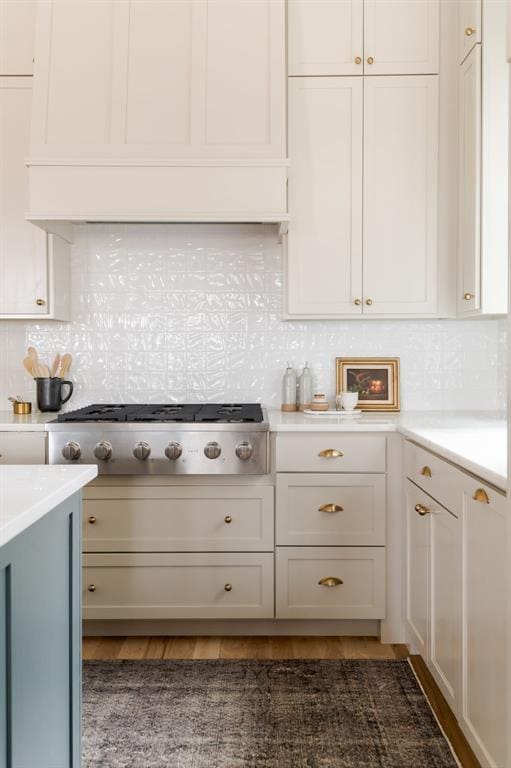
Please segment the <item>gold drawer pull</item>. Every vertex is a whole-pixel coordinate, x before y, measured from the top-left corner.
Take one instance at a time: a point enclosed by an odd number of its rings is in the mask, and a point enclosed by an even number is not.
[[[328,587],[333,587],[338,586],[343,584],[342,580],[336,577],[323,577],[318,583],[318,585],[320,585]]]
[[[232,585],[230,583],[226,583],[224,586],[224,590],[227,592],[230,592],[232,589]]]
[[[419,503],[417,503],[414,508],[417,513],[422,516],[426,515],[430,512],[429,508]]]
[[[226,524],[230,524],[232,521],[232,516],[228,515],[226,517],[225,515],[224,521]]]
[[[330,504],[325,504],[320,506],[317,510],[321,512],[332,513],[340,512],[345,511],[343,507],[337,504],[333,503],[328,503]]]
[[[343,455],[344,454],[340,451],[336,449],[330,448],[322,450],[318,453],[319,457],[326,458],[335,458],[342,457]]]
[[[96,591],[96,586],[94,584],[90,584],[88,587],[88,591],[91,592],[91,593]]]
[[[489,496],[485,490],[481,488],[478,488],[474,493],[472,498],[476,501],[483,503],[489,504],[490,502]]]
[[[95,524],[97,520],[95,516],[91,515],[90,517],[89,515],[88,522],[89,524],[93,525]]]
[[[420,474],[423,476],[431,478],[432,476],[432,472],[429,466],[426,465],[421,469]]]

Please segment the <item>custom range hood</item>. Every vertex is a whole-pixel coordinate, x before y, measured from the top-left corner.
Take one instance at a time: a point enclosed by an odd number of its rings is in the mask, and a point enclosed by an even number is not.
[[[284,225],[288,219],[285,99],[285,0],[194,0],[147,2],[132,0],[50,0],[38,4],[31,143],[27,164],[29,171],[29,221],[70,240],[74,222],[275,222]]]

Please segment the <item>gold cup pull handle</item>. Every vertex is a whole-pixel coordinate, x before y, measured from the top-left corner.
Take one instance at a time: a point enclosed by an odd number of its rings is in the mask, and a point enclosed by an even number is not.
[[[230,583],[226,583],[224,586],[224,590],[227,592],[230,592],[232,589],[232,585]]]
[[[325,577],[319,580],[318,585],[329,587],[335,587],[343,584],[342,580],[336,577],[331,576],[329,577]]]
[[[432,476],[432,472],[429,466],[425,465],[421,470],[420,474],[423,476],[431,478]]]
[[[429,513],[430,509],[424,505],[417,503],[414,508],[417,513],[421,516],[423,516]]]
[[[472,499],[478,502],[489,504],[490,502],[489,496],[485,490],[481,488],[478,488],[474,493]]]
[[[333,503],[327,503],[329,504],[324,504],[319,507],[317,511],[328,513],[335,513],[344,511],[343,507],[337,504]]]
[[[93,584],[89,584],[88,587],[88,591],[92,593],[96,591],[96,586]]]
[[[335,458],[342,457],[343,453],[340,451],[336,449],[330,448],[322,450],[321,450],[318,455],[319,457],[324,458]]]

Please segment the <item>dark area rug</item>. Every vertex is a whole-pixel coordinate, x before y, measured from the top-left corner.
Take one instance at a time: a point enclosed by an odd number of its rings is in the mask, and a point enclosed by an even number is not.
[[[457,765],[407,661],[394,660],[244,661],[240,660],[188,661],[84,661],[83,713],[84,719],[84,768],[242,768],[453,768]]]

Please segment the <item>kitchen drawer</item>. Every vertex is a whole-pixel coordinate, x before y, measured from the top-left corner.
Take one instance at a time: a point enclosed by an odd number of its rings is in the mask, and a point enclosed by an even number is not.
[[[405,441],[405,465],[407,477],[446,508],[458,517],[461,515],[463,479],[465,474],[449,463],[411,442]]]
[[[42,431],[32,432],[20,432],[6,431],[0,433],[0,465],[7,464],[46,464],[46,433]]]
[[[371,436],[342,433],[325,433],[323,434],[278,434],[276,438],[276,471],[284,472],[386,472],[386,440],[384,436]]]
[[[222,554],[218,553],[188,554],[94,554],[83,556],[83,615],[85,619],[153,619],[176,618],[199,619],[217,618],[221,619],[272,618],[274,614],[273,573],[273,553]]]
[[[203,487],[145,487],[135,488],[109,487],[88,489],[83,504],[83,548],[85,552],[218,551],[272,551],[274,545],[273,486],[243,486]]]
[[[294,619],[380,619],[385,617],[385,547],[332,547],[328,548],[306,547],[278,547],[276,558],[276,618]],[[342,582],[332,586],[321,585],[319,580],[333,578]]]
[[[278,473],[276,487],[276,545],[372,546],[385,545],[386,480],[384,475],[372,474],[308,474]]]

